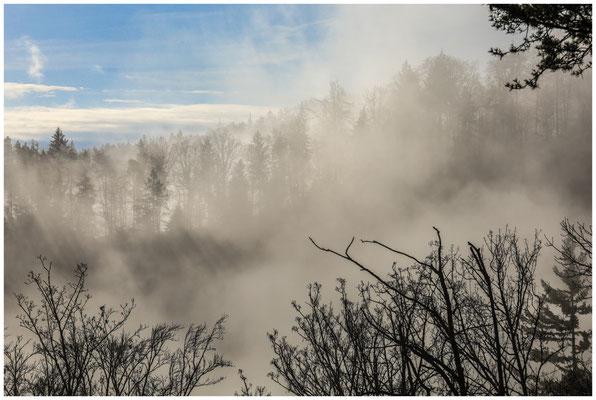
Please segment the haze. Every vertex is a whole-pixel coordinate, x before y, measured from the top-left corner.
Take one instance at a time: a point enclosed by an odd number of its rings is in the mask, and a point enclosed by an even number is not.
[[[14,292],[23,292],[26,271],[36,268],[39,253],[54,261],[61,280],[68,278],[76,262],[88,262],[94,304],[120,304],[134,297],[138,305],[130,323],[213,322],[222,314],[229,314],[225,339],[218,349],[253,381],[282,396],[285,392],[266,377],[273,355],[266,334],[275,328],[289,337],[295,316],[289,302],[306,300],[306,284],[320,281],[326,301],[335,301],[336,278],[346,278],[351,292],[366,275],[313,247],[308,238],[342,251],[352,238],[375,239],[424,257],[438,227],[446,243],[465,248],[467,240],[480,245],[487,232],[510,226],[529,239],[537,230],[558,240],[560,220],[591,221],[592,72],[576,78],[562,73],[544,75],[540,89],[509,92],[503,84],[529,72],[536,61],[532,54],[498,60],[488,54],[489,47],[506,46],[515,39],[490,27],[487,6],[388,5],[384,6],[135,6],[5,5],[5,122],[5,239],[5,325],[11,334],[16,332]],[[39,161],[58,126],[79,154],[57,166]],[[390,272],[392,258],[358,245],[353,253],[383,275]],[[226,380],[197,394],[232,394],[241,387],[235,368],[227,369]],[[543,252],[540,277],[552,277],[552,254]],[[164,189],[149,200],[140,194],[155,179]],[[34,147],[30,157],[7,152],[7,142],[14,146]],[[138,216],[141,201],[149,201],[152,212]],[[212,144],[212,165],[206,167],[206,141]]]

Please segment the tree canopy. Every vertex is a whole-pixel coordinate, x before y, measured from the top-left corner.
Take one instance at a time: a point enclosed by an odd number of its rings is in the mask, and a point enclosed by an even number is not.
[[[592,66],[591,56],[592,52],[592,4],[523,4],[501,4],[499,5],[490,5],[490,20],[494,28],[504,31],[508,34],[522,34],[523,38],[520,44],[512,44],[508,50],[503,50],[499,48],[491,48],[490,53],[501,58],[509,54],[515,54],[525,52],[533,48],[537,51],[539,60],[537,64],[532,70],[529,78],[516,78],[506,84],[509,89],[537,88],[540,77],[547,71],[568,71],[575,76],[579,76]]]

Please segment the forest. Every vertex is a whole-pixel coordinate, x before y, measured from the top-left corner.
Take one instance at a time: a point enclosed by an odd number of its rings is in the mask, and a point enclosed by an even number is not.
[[[540,73],[538,89],[505,87],[539,63],[536,53],[521,53],[490,61],[485,68],[440,52],[416,66],[406,62],[397,69],[393,80],[360,94],[348,93],[337,80],[331,82],[326,96],[202,132],[165,132],[162,137],[144,136],[137,141],[80,147],[59,127],[48,127],[48,145],[4,137],[5,395],[188,395],[224,385],[225,394],[250,395],[591,395],[592,81],[590,68],[577,77],[564,71]]]
[[[591,156],[586,128],[591,126],[591,74],[580,80],[562,73],[554,74],[539,91],[510,93],[502,87],[524,70],[525,57],[492,62],[484,78],[474,66],[441,53],[414,69],[406,61],[392,83],[371,89],[364,95],[359,110],[337,82],[331,82],[327,98],[306,101],[296,107],[269,114],[256,120],[220,126],[203,135],[176,133],[157,138],[144,137],[136,143],[108,144],[79,150],[58,127],[45,149],[34,141],[23,143],[5,137],[6,201],[6,223],[9,234],[27,221],[75,231],[79,237],[112,237],[134,231],[149,233],[211,230],[239,236],[244,225],[253,235],[253,225],[264,225],[284,214],[306,213],[321,192],[329,191],[329,183],[338,185],[351,179],[353,184],[359,183],[361,164],[375,158],[377,162],[364,172],[377,174],[382,170],[395,174],[413,158],[424,167],[425,178],[406,183],[423,196],[430,186],[435,190],[434,196],[448,196],[473,180],[482,184],[533,185],[537,191],[562,187],[558,195],[584,206],[590,204],[590,174],[579,174],[570,163],[587,166]],[[230,231],[226,231],[231,221],[236,222]]]

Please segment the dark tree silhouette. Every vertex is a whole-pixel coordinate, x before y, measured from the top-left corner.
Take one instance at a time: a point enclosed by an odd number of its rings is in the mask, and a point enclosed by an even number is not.
[[[564,219],[561,223],[562,236],[563,240],[562,246],[557,246],[552,239],[547,239],[547,245],[555,250],[557,254],[555,261],[564,272],[566,276],[582,278],[582,284],[592,289],[592,226],[579,222],[573,225],[568,219]]]
[[[151,228],[156,232],[160,232],[161,228],[162,209],[166,205],[166,201],[168,196],[167,187],[156,168],[152,168],[150,173],[145,182],[146,192],[145,206],[146,206],[147,217]]]
[[[34,371],[36,367],[35,363],[31,363],[30,359],[35,355],[27,351],[30,341],[25,341],[20,335],[15,341],[4,346],[4,394],[16,396],[25,395],[33,392],[29,377]]]
[[[275,332],[269,336],[277,357],[272,361],[275,371],[270,376],[291,393],[312,395],[343,394],[536,395],[540,394],[540,379],[545,373],[549,357],[534,357],[536,348],[547,348],[549,339],[540,333],[540,323],[545,304],[536,292],[534,276],[541,244],[537,234],[531,242],[521,241],[513,230],[506,229],[497,233],[490,232],[481,247],[468,243],[470,255],[464,256],[454,249],[445,250],[439,230],[430,254],[423,260],[374,240],[361,240],[365,244],[372,244],[406,260],[411,266],[399,267],[396,261],[388,278],[383,278],[350,254],[354,238],[342,253],[321,246],[311,239],[316,248],[343,258],[373,278],[373,282],[360,284],[361,305],[355,306],[347,300],[343,284],[339,290],[342,296],[342,309],[338,315],[328,306],[321,305],[318,285],[310,288],[308,312],[294,305],[299,315],[295,330],[307,345],[303,348],[292,345]]]
[[[490,5],[490,19],[493,27],[499,30],[503,30],[508,34],[524,34],[521,44],[512,44],[507,51],[497,48],[491,48],[490,53],[501,58],[509,54],[514,54],[527,51],[533,48],[537,51],[539,61],[532,71],[530,78],[524,78],[522,82],[517,78],[505,85],[510,89],[537,88],[540,77],[547,71],[570,71],[572,75],[579,76],[592,66],[592,48],[591,44],[592,34],[592,4],[526,4],[522,5],[504,4],[500,5]]]
[[[590,290],[583,285],[580,278],[571,274],[567,275],[564,271],[555,269],[555,273],[559,276],[565,285],[565,289],[555,288],[546,282],[542,282],[545,293],[545,301],[547,305],[543,311],[543,315],[541,319],[541,328],[551,342],[555,343],[557,348],[565,351],[554,351],[549,361],[553,363],[563,371],[567,371],[576,375],[582,361],[581,355],[590,348],[590,331],[580,329],[580,323],[579,319],[581,315],[591,314],[590,297]],[[552,311],[550,307],[555,307],[561,310],[559,315]]]
[[[195,389],[220,382],[224,378],[211,376],[214,371],[233,365],[216,352],[215,343],[223,339],[225,316],[219,319],[210,330],[205,324],[190,325],[184,334],[180,347],[171,351],[167,345],[176,339],[184,327],[177,324],[159,324],[150,329],[149,335],[143,335],[148,327],[142,326],[130,333],[123,329],[134,307],[134,301],[120,306],[119,311],[102,305],[96,315],[90,315],[87,310],[90,297],[86,288],[87,266],[79,263],[75,270],[75,280],[62,287],[55,286],[52,274],[52,263],[40,256],[43,273],[30,272],[26,283],[33,286],[39,296],[39,303],[21,294],[17,295],[17,303],[23,313],[18,316],[19,324],[33,336],[29,342],[19,337],[16,341],[5,346],[5,374],[4,395],[60,395],[64,396],[119,395],[137,396],[150,395],[190,395]]]
[[[545,294],[544,298],[546,306],[541,319],[540,333],[550,346],[534,353],[539,357],[548,354],[549,360],[561,374],[545,379],[542,385],[544,394],[555,395],[565,395],[571,392],[580,395],[591,395],[591,368],[583,355],[591,348],[591,330],[581,329],[580,316],[591,314],[591,226],[582,223],[572,224],[565,218],[561,223],[563,242],[558,248],[551,239],[547,242],[557,253],[555,260],[557,264],[553,269],[555,274],[561,281],[563,288],[555,287],[546,282],[542,281]]]
[[[240,378],[242,382],[242,386],[239,394],[236,390],[235,395],[236,396],[271,396],[271,393],[267,391],[266,387],[262,386],[257,386],[253,388],[253,384],[249,382],[242,369],[239,369],[238,372]]]
[[[95,189],[90,177],[88,171],[83,171],[80,178],[76,183],[77,191],[75,195],[75,203],[76,201],[74,217],[76,229],[83,234],[90,233],[90,227],[88,223],[88,219],[91,219],[94,213],[93,208],[95,193]]]
[[[72,158],[76,157],[76,153],[72,140],[69,145],[69,143],[61,129],[58,127],[55,131],[49,144],[48,151],[48,155],[56,157],[63,157],[68,156]]]
[[[420,363],[413,360],[407,352],[403,352],[369,322],[361,304],[357,304],[348,300],[344,281],[340,279],[340,284],[336,289],[340,295],[340,308],[336,312],[331,305],[322,304],[319,284],[309,285],[309,299],[304,307],[294,302],[293,306],[298,315],[293,329],[307,345],[303,348],[290,344],[284,336],[280,338],[278,331],[268,334],[277,358],[272,361],[275,372],[269,373],[272,379],[293,394],[311,396],[339,396],[394,395],[409,395],[424,394],[424,383],[414,378],[411,369],[420,368]],[[398,315],[402,318],[412,317],[412,309]],[[376,320],[382,316],[376,315]]]

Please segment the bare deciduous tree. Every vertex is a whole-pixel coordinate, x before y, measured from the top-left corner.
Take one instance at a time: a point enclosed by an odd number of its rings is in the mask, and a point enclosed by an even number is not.
[[[548,359],[537,359],[532,356],[532,350],[544,344],[538,328],[543,301],[535,291],[534,276],[541,244],[537,234],[532,242],[520,241],[516,233],[508,229],[487,235],[482,248],[468,242],[470,253],[467,258],[452,248],[446,252],[439,231],[435,229],[438,238],[432,243],[431,253],[423,260],[374,240],[362,240],[361,243],[375,245],[407,261],[409,266],[399,268],[396,260],[388,278],[383,278],[350,254],[354,238],[342,253],[321,246],[311,239],[317,248],[345,259],[372,277],[374,282],[360,285],[360,305],[355,307],[348,302],[343,284],[340,289],[342,296],[342,311],[336,316],[331,308],[320,304],[319,287],[310,288],[308,313],[303,312],[299,306],[294,306],[299,315],[295,330],[308,345],[301,349],[288,343],[275,332],[270,337],[277,357],[272,362],[275,369],[272,378],[292,393],[316,395],[333,394],[369,394],[529,395],[539,394],[537,382]],[[357,321],[357,325],[350,325],[348,321]]]
[[[553,239],[547,239],[547,246],[551,247],[556,251],[557,255],[555,261],[565,270],[566,276],[581,278],[590,289],[592,286],[592,226],[579,222],[573,225],[568,219],[564,219],[561,224],[563,243],[560,247],[556,246]]]
[[[417,395],[422,387],[419,382],[413,382],[407,371],[412,365],[412,360],[408,358],[378,330],[368,321],[361,304],[352,303],[348,298],[344,281],[340,279],[340,284],[336,289],[340,295],[340,309],[336,312],[332,306],[322,304],[319,284],[309,285],[309,299],[304,308],[294,302],[293,306],[298,315],[293,329],[307,345],[302,348],[292,345],[276,331],[268,335],[277,358],[272,361],[275,372],[269,374],[272,379],[293,394],[310,396],[321,395],[361,396],[378,394],[391,395]]]
[[[235,396],[270,396],[272,393],[268,392],[265,386],[257,386],[253,388],[253,384],[249,383],[248,379],[244,374],[244,372],[241,368],[237,371],[242,382],[242,386],[239,393],[235,391]]]
[[[168,343],[175,341],[184,327],[177,324],[160,324],[152,328],[148,336],[144,338],[143,333],[148,327],[142,326],[131,333],[125,332],[123,328],[135,306],[133,302],[120,306],[119,311],[101,306],[97,315],[90,316],[85,309],[91,297],[86,289],[87,265],[79,264],[75,270],[75,281],[63,287],[56,286],[52,280],[52,263],[40,256],[43,273],[30,272],[26,283],[33,286],[41,297],[39,303],[21,294],[17,295],[17,303],[23,313],[17,317],[21,326],[33,336],[30,341],[25,342],[19,337],[15,343],[5,346],[5,395],[171,395],[189,395],[197,388],[218,383],[223,377],[211,377],[213,371],[233,365],[216,352],[215,343],[223,339],[225,316],[220,318],[210,330],[206,324],[191,325],[187,328],[179,348],[171,350],[167,347]],[[32,344],[32,352],[27,352],[28,344]]]

